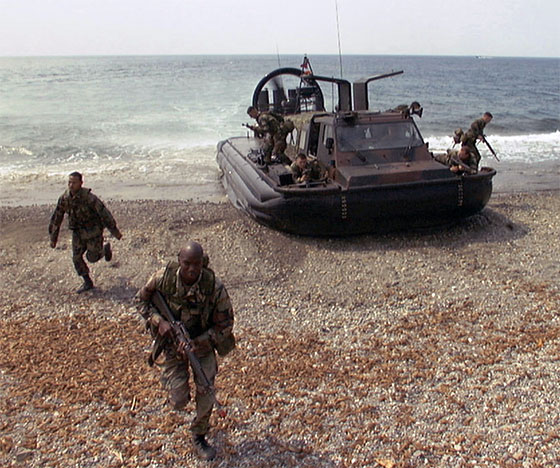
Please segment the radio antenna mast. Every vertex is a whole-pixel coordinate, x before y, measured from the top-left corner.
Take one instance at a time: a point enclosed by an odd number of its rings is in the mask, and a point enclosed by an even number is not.
[[[340,78],[344,78],[343,77],[342,58],[341,53],[340,28],[339,25],[338,6],[338,4],[337,0],[335,0],[336,21],[337,25],[338,41],[339,59],[340,73]]]
[[[276,52],[278,64],[279,67],[281,67],[280,56],[278,47],[278,43],[276,43]]]

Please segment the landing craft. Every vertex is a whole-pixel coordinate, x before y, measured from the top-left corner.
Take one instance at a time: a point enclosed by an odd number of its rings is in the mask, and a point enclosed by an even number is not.
[[[263,140],[255,135],[233,137],[217,143],[217,161],[222,173],[221,181],[232,204],[259,222],[276,229],[300,235],[321,236],[340,236],[436,226],[475,214],[485,206],[491,196],[494,168],[483,167],[475,174],[456,174],[434,159],[414,120],[414,115],[422,116],[422,108],[416,103],[383,112],[370,111],[368,100],[368,84],[377,80],[399,75],[402,71],[378,75],[356,81],[352,85],[347,80],[314,75],[306,58],[301,68],[280,68],[266,75],[256,86],[251,104],[260,111],[272,111],[294,122],[294,129],[288,137],[286,155],[293,161],[300,152],[319,166],[324,176],[319,180],[296,184],[288,165],[281,163],[263,164]],[[325,98],[320,83],[337,89],[337,106],[334,112],[325,112]],[[286,94],[280,83],[287,77],[300,82]]]

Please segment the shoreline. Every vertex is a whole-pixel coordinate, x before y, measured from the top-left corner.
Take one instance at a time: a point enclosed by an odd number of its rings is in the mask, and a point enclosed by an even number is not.
[[[184,414],[169,411],[157,372],[144,362],[150,342],[131,300],[150,275],[172,258],[188,238],[201,242],[210,257],[210,265],[226,285],[234,306],[238,349],[221,361],[216,388],[229,413],[225,420],[213,415],[210,437],[224,466],[255,468],[310,466],[325,468],[376,466],[381,459],[399,466],[553,466],[560,457],[560,415],[556,409],[560,396],[560,276],[559,271],[560,191],[494,194],[484,211],[445,229],[331,239],[298,237],[274,231],[258,224],[227,203],[161,200],[109,201],[99,190],[124,234],[121,241],[112,240],[114,259],[90,265],[96,289],[77,296],[74,291],[81,284],[72,267],[70,235],[64,223],[56,250],[48,247],[47,228],[53,205],[0,207],[3,297],[0,301],[0,341],[5,357],[0,364],[0,411],[3,415],[0,457],[1,466],[59,467],[134,466],[208,466],[197,459],[188,441],[188,426],[193,413],[192,400]]]
[[[200,183],[194,180],[188,180],[183,184],[174,183],[168,184],[160,182],[154,183],[146,179],[122,179],[118,174],[111,178],[104,174],[84,174],[84,186],[90,189],[104,201],[167,200],[172,201],[187,200],[197,202],[225,202],[227,199],[219,178],[219,172],[216,167],[216,178],[210,182]],[[537,164],[495,162],[489,165],[498,170],[497,174],[493,179],[493,195],[505,193],[526,193],[560,189],[560,161],[544,162]],[[4,183],[0,188],[0,207],[14,206],[55,205],[58,198],[66,188],[66,178],[62,176],[50,176],[45,179]]]

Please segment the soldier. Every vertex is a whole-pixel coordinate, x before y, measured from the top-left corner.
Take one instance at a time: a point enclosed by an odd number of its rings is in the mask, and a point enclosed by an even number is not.
[[[294,182],[299,183],[320,180],[322,175],[321,169],[316,161],[308,161],[306,155],[303,153],[299,153],[295,161],[291,164],[290,168]]]
[[[463,146],[467,146],[469,150],[474,156],[476,160],[477,168],[480,161],[481,156],[476,146],[476,140],[484,140],[484,129],[486,125],[494,118],[490,112],[485,112],[482,117],[474,121],[471,125],[469,129],[460,136],[460,141]]]
[[[410,105],[402,104],[394,108],[386,110],[386,112],[399,112],[403,114],[407,119],[411,115],[417,115],[421,118],[423,113],[423,109],[418,101],[413,101]]]
[[[175,316],[182,321],[193,341],[193,349],[209,382],[213,385],[217,370],[216,349],[221,356],[228,353],[235,347],[235,339],[232,332],[234,320],[232,307],[227,291],[222,283],[207,266],[208,258],[204,253],[201,245],[190,240],[186,246],[179,251],[178,262],[172,261],[164,268],[154,274],[136,296],[139,303],[139,310],[152,334],[163,338],[168,337],[171,331],[169,324],[151,304],[151,298],[156,290],[161,292]],[[161,381],[169,396],[169,402],[174,410],[183,410],[190,399],[189,374],[189,364],[180,357],[180,351],[166,346],[164,352]],[[216,450],[206,442],[206,435],[209,430],[209,421],[213,407],[214,395],[209,393],[195,375],[194,379],[195,387],[196,415],[190,427],[195,448],[201,457],[210,460],[216,456]],[[154,350],[152,356],[156,359],[158,352]]]
[[[441,163],[449,166],[451,171],[455,173],[460,173],[465,172],[468,174],[475,174],[479,168],[475,157],[467,146],[463,146],[458,150],[447,150],[447,152],[442,154],[434,155],[435,160]]]
[[[294,128],[293,122],[287,120],[285,121],[282,116],[268,112],[259,112],[255,107],[251,106],[246,110],[249,116],[257,121],[257,125],[247,125],[247,127],[254,131],[258,135],[264,137],[264,143],[263,147],[265,164],[269,164],[276,161],[286,164],[290,164],[291,162],[284,152],[287,146],[286,141],[286,137]]]
[[[112,253],[110,242],[103,245],[103,231],[105,227],[109,230],[114,237],[120,240],[122,236],[112,215],[100,199],[93,194],[90,189],[82,187],[83,182],[82,173],[74,172],[69,175],[68,188],[59,198],[56,208],[51,218],[48,230],[50,237],[50,247],[56,247],[61,224],[65,213],[68,213],[68,225],[72,233],[72,258],[76,271],[83,279],[83,285],[77,290],[77,294],[91,289],[95,286],[89,275],[89,269],[83,258],[84,252],[88,261],[95,262],[104,257],[106,261],[111,261]]]

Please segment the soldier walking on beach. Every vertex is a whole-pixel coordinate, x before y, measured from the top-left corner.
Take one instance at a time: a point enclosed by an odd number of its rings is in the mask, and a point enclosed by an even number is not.
[[[256,134],[264,137],[264,145],[263,147],[265,164],[270,164],[273,160],[286,164],[290,164],[291,162],[284,152],[287,146],[286,141],[287,136],[294,128],[292,121],[284,121],[282,116],[268,112],[259,112],[255,107],[251,106],[246,110],[249,116],[257,121],[257,125],[247,125],[247,127],[254,131]]]
[[[174,410],[182,411],[190,400],[189,373],[189,361],[184,358],[181,349],[175,348],[166,339],[173,339],[173,329],[152,302],[154,294],[159,291],[165,300],[174,318],[183,325],[192,341],[192,350],[202,369],[203,377],[210,386],[206,386],[197,373],[193,370],[195,389],[196,414],[190,427],[195,448],[200,456],[208,461],[216,456],[216,450],[207,442],[206,437],[210,427],[209,422],[215,400],[213,385],[217,370],[216,350],[221,357],[227,354],[236,346],[233,331],[234,316],[229,296],[223,284],[208,266],[208,258],[204,253],[201,245],[190,240],[185,247],[180,250],[177,262],[172,261],[164,268],[155,273],[136,295],[140,312],[146,322],[146,326],[155,338],[154,343],[163,343],[162,347],[154,347],[149,361],[152,365],[162,351],[164,356],[163,363],[159,364],[162,370],[161,382],[168,393],[169,403]]]
[[[83,258],[84,252],[88,261],[95,262],[104,257],[107,262],[113,257],[110,243],[103,244],[103,229],[107,228],[115,238],[121,239],[122,235],[118,228],[112,215],[99,198],[92,193],[90,189],[82,187],[83,182],[82,173],[74,172],[69,175],[68,188],[60,197],[55,210],[51,218],[48,230],[50,237],[50,247],[56,248],[61,224],[65,213],[68,213],[68,222],[69,228],[72,232],[72,258],[76,271],[83,279],[83,284],[76,292],[80,293],[92,289],[94,285],[89,273],[89,268]]]
[[[473,154],[476,160],[477,168],[480,161],[481,156],[476,145],[477,140],[484,141],[484,129],[486,125],[490,123],[493,118],[492,114],[489,112],[485,112],[481,118],[475,120],[471,125],[469,129],[460,136],[461,146],[467,146],[471,154]]]

